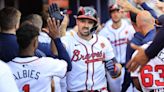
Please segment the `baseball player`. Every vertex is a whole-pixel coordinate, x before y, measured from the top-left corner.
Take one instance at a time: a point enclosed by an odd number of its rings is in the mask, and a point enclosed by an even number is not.
[[[164,54],[163,56],[164,52],[164,49],[162,49],[155,58],[151,59],[150,62],[149,62],[142,68],[141,72],[137,71],[139,70],[139,67],[136,71],[132,72],[131,71],[131,76],[133,79],[135,86],[140,90],[144,92],[164,92],[164,83],[163,79],[164,69]],[[148,47],[150,43],[146,44],[141,47],[144,48],[144,49]],[[133,55],[134,57],[137,53],[137,52],[136,50]],[[138,83],[137,84],[137,79],[140,82]],[[138,85],[139,84],[141,85]]]
[[[126,21],[128,20],[122,19],[121,18],[121,14],[119,10],[120,10],[118,6],[115,4],[111,6],[110,5],[109,10],[111,18],[112,19],[108,21],[105,26],[99,33],[99,35],[101,35],[107,38],[108,40],[112,45],[117,62],[122,64],[122,66],[125,66],[126,51],[127,43],[132,39],[133,35],[135,32],[134,28]],[[109,88],[110,86],[111,92],[120,92],[121,90],[121,86],[123,82],[124,78],[125,70],[125,68],[122,68],[122,72],[120,77],[116,79],[111,78],[111,76],[107,76],[108,78]],[[132,92],[132,88],[130,88],[126,91],[128,92]]]
[[[90,7],[80,7],[77,17],[76,22],[78,27],[78,31],[73,34],[75,35],[71,35],[63,37],[62,40],[71,59],[72,63],[72,69],[71,71],[67,73],[67,86],[68,91],[73,92],[107,92],[107,87],[105,73],[105,66],[107,70],[113,76],[111,77],[116,77],[120,75],[121,68],[116,62],[114,58],[114,54],[111,45],[108,40],[104,37],[93,34],[94,29],[97,24],[97,14],[94,8]]]
[[[31,24],[26,24],[18,29],[16,33],[17,39],[17,41],[19,45],[19,56],[15,58],[7,64],[10,66],[10,67],[13,73],[13,75],[14,77],[20,92],[51,92],[51,81],[53,78],[53,76],[60,77],[58,78],[62,78],[64,77],[67,70],[67,65],[66,61],[57,59],[55,59],[48,57],[41,57],[41,58],[34,56],[34,53],[38,45],[38,41],[39,29],[34,26],[30,25]]]

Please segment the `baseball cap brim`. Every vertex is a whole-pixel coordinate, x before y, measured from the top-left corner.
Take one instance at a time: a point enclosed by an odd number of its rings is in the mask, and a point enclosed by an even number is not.
[[[109,12],[118,11],[121,9],[116,8],[114,9],[109,10]]]
[[[81,15],[76,18],[78,19],[90,19],[96,22],[97,22],[97,19],[90,16],[82,15]]]

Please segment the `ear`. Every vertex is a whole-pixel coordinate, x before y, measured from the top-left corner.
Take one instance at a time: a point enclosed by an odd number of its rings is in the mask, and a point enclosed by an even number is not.
[[[34,47],[35,49],[38,48],[38,36],[34,38]]]
[[[18,22],[15,26],[16,31],[19,27],[20,25],[20,22]]]
[[[76,25],[78,25],[78,21],[80,20],[76,19]]]

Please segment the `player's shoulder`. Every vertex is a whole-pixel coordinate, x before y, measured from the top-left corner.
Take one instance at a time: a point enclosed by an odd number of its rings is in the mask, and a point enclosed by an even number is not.
[[[57,63],[62,64],[66,65],[66,61],[59,59],[55,58],[57,59],[55,59],[51,57],[43,57],[39,59],[41,60],[40,61],[45,63],[46,64],[52,64],[50,65],[55,64],[59,64]]]
[[[8,65],[4,62],[0,60],[0,68],[1,68],[0,72],[0,76],[4,73],[10,71],[10,69]]]

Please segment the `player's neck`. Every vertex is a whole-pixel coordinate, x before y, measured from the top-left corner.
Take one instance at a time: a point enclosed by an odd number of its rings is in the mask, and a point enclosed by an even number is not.
[[[121,21],[117,22],[116,22],[112,24],[112,28],[115,29],[117,29],[121,27]]]
[[[14,29],[6,30],[1,30],[2,33],[15,34],[16,34],[16,30],[13,28]]]
[[[20,50],[19,52],[19,56],[34,56],[34,52],[33,51],[28,49],[23,49],[25,50]]]

